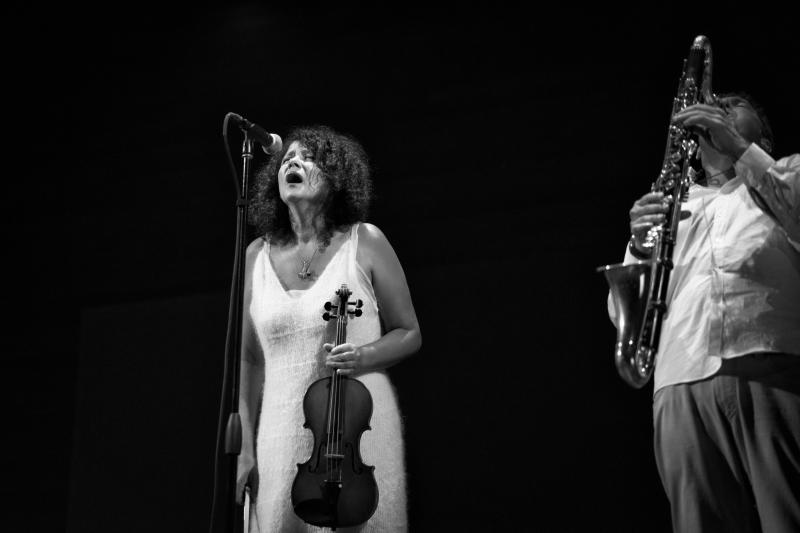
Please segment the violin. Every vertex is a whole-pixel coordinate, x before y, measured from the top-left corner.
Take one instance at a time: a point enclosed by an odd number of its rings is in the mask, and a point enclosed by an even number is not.
[[[330,377],[319,379],[310,385],[303,399],[305,422],[303,427],[312,430],[315,445],[307,462],[298,464],[298,471],[292,486],[291,499],[295,514],[305,522],[320,527],[349,527],[364,523],[374,514],[378,503],[378,490],[374,475],[374,467],[363,464],[360,453],[360,438],[364,431],[368,430],[373,408],[372,398],[366,386],[358,380],[339,374],[338,369],[334,369]],[[362,314],[363,301],[349,302],[351,292],[345,283],[336,292],[338,303],[325,302],[323,320],[336,319],[336,345],[346,343],[346,329],[349,316],[357,317]]]

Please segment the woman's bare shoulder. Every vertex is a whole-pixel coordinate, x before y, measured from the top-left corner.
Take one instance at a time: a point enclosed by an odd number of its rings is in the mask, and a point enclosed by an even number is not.
[[[376,225],[369,223],[360,223],[358,230],[359,244],[363,243],[365,246],[369,247],[384,246],[388,244],[388,240],[385,235]]]
[[[249,256],[256,253],[261,250],[265,243],[264,237],[257,237],[249,244],[245,253]]]
[[[248,270],[254,262],[256,256],[261,250],[265,244],[266,240],[262,237],[258,237],[251,242],[248,246],[246,250],[245,259],[245,263]]]
[[[398,259],[394,250],[388,239],[381,229],[370,223],[363,223],[359,225],[358,234],[359,238],[358,255],[359,261],[365,269],[371,269],[377,265],[385,265],[389,263],[396,263]]]

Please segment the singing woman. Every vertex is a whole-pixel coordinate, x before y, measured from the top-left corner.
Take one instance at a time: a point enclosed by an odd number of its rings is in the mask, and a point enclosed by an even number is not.
[[[257,173],[250,216],[261,235],[247,248],[240,406],[243,426],[243,444],[239,462],[239,497],[248,479],[253,500],[250,517],[250,532],[316,531],[293,514],[290,491],[299,465],[311,456],[314,436],[304,426],[302,400],[309,385],[336,369],[364,383],[373,399],[372,429],[364,432],[361,442],[363,463],[374,466],[379,495],[377,511],[358,531],[407,531],[404,453],[401,418],[395,392],[385,370],[420,350],[421,334],[404,271],[390,243],[380,229],[364,221],[371,198],[371,179],[368,159],[361,145],[354,139],[323,126],[295,129],[287,138],[285,148]],[[347,343],[334,346],[329,326],[321,317],[324,305],[345,282],[355,298],[363,300],[363,315],[348,322]]]

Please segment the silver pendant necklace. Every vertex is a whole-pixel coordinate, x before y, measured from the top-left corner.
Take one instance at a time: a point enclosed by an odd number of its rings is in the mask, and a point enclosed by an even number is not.
[[[319,250],[318,244],[314,250],[312,256],[307,261],[300,256],[301,263],[301,267],[299,272],[297,272],[298,277],[302,280],[306,280],[314,276],[314,272],[310,270],[311,263]],[[299,250],[298,253],[299,256]]]

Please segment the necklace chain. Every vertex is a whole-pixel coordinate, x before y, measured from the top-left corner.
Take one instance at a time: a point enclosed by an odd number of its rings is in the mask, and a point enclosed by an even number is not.
[[[317,241],[315,241],[315,245],[314,252],[308,260],[303,259],[299,252],[299,247],[298,250],[298,255],[300,258],[301,263],[301,267],[299,272],[297,272],[298,277],[302,280],[308,280],[314,276],[314,272],[310,270],[311,264],[320,248]]]

